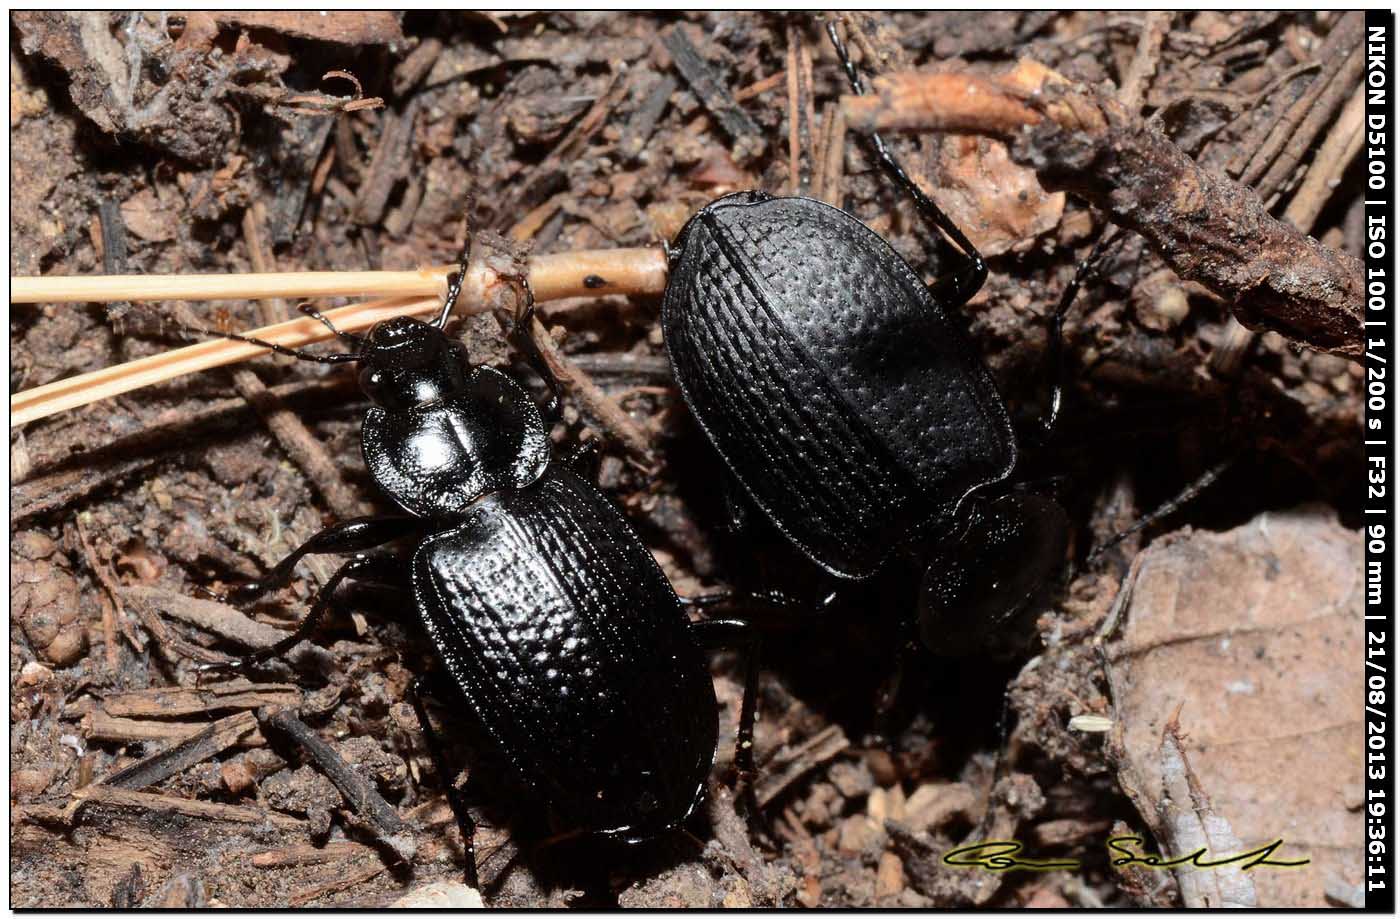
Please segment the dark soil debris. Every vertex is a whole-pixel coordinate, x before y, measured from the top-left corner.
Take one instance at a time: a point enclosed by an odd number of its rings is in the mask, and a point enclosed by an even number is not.
[[[11,271],[14,275],[408,268],[453,260],[470,232],[492,231],[537,253],[661,244],[708,199],[741,188],[808,189],[864,218],[932,278],[947,253],[876,171],[859,135],[832,125],[845,84],[818,19],[772,14],[14,12],[11,24]],[[363,590],[317,638],[249,684],[202,683],[193,666],[281,637],[332,568],[311,560],[291,588],[242,614],[194,594],[254,577],[350,505],[381,508],[358,451],[362,397],[334,371],[270,358],[161,385],[29,425],[11,436],[11,896],[14,906],[382,906],[429,884],[461,881],[459,838],[433,765],[403,691],[431,655],[400,602]],[[757,789],[778,848],[755,846],[733,808],[730,744],[741,691],[732,657],[715,660],[723,736],[709,808],[676,838],[628,849],[540,844],[550,833],[499,780],[498,764],[449,731],[475,803],[483,894],[489,904],[525,906],[1039,906],[1175,904],[1175,888],[1109,868],[1101,841],[1113,825],[1141,827],[1097,735],[1067,730],[1069,717],[1108,710],[1100,662],[1090,643],[1147,531],[1085,567],[1086,552],[1233,452],[1224,480],[1166,523],[1223,531],[1263,513],[1319,501],[1356,526],[1360,374],[1355,363],[1262,334],[1240,358],[1218,359],[1238,338],[1225,305],[1129,234],[1091,282],[1067,326],[1071,386],[1058,439],[1017,474],[1054,483],[1076,526],[1075,575],[1047,592],[1027,650],[1011,660],[916,658],[886,724],[874,712],[920,572],[897,562],[820,620],[766,623]],[[1261,207],[1281,217],[1314,166],[1341,177],[1327,200],[1290,212],[1325,249],[1360,255],[1361,183],[1355,165],[1317,160],[1342,97],[1313,86],[1342,65],[1308,54],[1340,44],[1341,14],[1263,11],[1169,15],[1153,61],[1135,61],[1145,13],[902,13],[853,16],[851,43],[873,70],[1002,69],[1024,56],[1110,94],[1133,71],[1139,108],[1207,171],[1264,183]],[[593,390],[592,407],[570,404],[555,438],[600,442],[599,477],[685,594],[726,587],[748,568],[804,576],[776,539],[738,547],[727,537],[717,469],[667,373],[654,300],[621,298],[599,277],[594,298],[542,304],[540,334]],[[900,135],[889,138],[911,173],[989,241],[991,278],[967,309],[971,331],[1015,413],[1030,417],[1040,406],[1045,316],[1104,224],[1080,197],[1049,194],[994,141]],[[180,344],[177,308],[242,329],[262,323],[268,304],[15,306],[11,316],[11,392]],[[991,835],[1026,840],[1040,855],[1082,858],[1081,872],[991,874],[945,867],[938,855],[976,832],[990,806]],[[462,326],[473,359],[524,371],[484,314]],[[1004,775],[996,772],[1003,691],[1015,716]],[[306,432],[275,431],[264,391]],[[340,70],[385,106],[356,108]],[[314,736],[288,743],[287,717]],[[328,456],[331,481],[307,477]],[[624,416],[597,427],[598,405]],[[106,779],[142,775],[139,789]],[[1261,167],[1253,150],[1281,151]]]

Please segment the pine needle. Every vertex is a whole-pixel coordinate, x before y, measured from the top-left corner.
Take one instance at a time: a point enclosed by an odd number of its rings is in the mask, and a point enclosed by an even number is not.
[[[339,329],[349,332],[363,330],[384,319],[402,315],[427,316],[440,309],[448,275],[455,265],[405,272],[319,272],[218,275],[11,278],[12,303],[101,302],[132,300],[165,300],[300,298],[376,294],[390,295],[324,312]],[[18,425],[191,373],[247,360],[270,352],[258,346],[225,339],[215,339],[25,390],[11,396],[11,426]],[[613,249],[545,255],[531,259],[529,279],[537,301],[606,294],[659,294],[664,290],[667,270],[665,255],[658,249]],[[303,317],[253,330],[246,334],[292,348],[330,339],[330,331],[314,319]],[[478,266],[467,280],[457,307],[458,316],[485,310],[488,289],[502,280],[488,269]]]

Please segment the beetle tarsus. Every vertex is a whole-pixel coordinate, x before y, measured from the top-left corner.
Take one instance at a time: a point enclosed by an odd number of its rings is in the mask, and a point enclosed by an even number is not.
[[[467,807],[463,793],[455,784],[437,731],[428,715],[424,701],[425,687],[430,678],[420,674],[412,679],[408,688],[409,699],[420,725],[428,749],[461,835],[464,852],[464,880],[469,887],[479,890],[479,882],[474,845],[475,823]]]

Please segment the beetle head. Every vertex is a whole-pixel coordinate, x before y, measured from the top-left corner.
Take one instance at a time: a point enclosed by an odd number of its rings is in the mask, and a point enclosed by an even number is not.
[[[1012,492],[982,507],[971,508],[972,519],[957,541],[934,555],[925,574],[920,593],[920,629],[925,645],[936,653],[959,656],[1017,647],[1029,631],[1021,617],[1033,613],[1036,594],[1064,564],[1070,526],[1064,510],[1050,498],[1028,492]]]
[[[359,353],[359,382],[362,389],[377,405],[390,410],[408,408],[441,400],[463,389],[469,369],[465,350],[436,327],[410,317],[395,317],[378,323],[372,327]]]

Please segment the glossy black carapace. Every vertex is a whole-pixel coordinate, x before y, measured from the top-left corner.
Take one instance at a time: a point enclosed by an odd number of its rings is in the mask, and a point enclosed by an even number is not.
[[[299,559],[313,553],[351,554],[405,537],[412,542],[411,556],[357,554],[328,580],[295,635],[239,661],[240,666],[281,654],[312,633],[340,583],[350,577],[403,587],[443,666],[429,690],[445,702],[459,698],[524,786],[541,798],[566,834],[599,834],[635,843],[683,823],[701,800],[717,747],[717,704],[703,649],[742,644],[751,652],[735,765],[751,771],[755,648],[745,622],[733,620],[690,622],[668,580],[625,519],[598,490],[552,458],[543,415],[525,391],[503,373],[469,363],[464,348],[441,332],[460,287],[455,281],[437,324],[402,317],[377,324],[365,338],[341,334],[355,349],[347,354],[288,352],[309,360],[357,362],[361,386],[374,404],[363,421],[362,445],[367,468],[379,488],[408,514],[360,518],[329,527],[296,550],[261,580],[234,589],[227,599],[244,602],[288,582]],[[469,879],[475,882],[471,819],[454,788],[415,680],[412,699],[462,829]]]
[[[919,612],[921,633],[935,651],[968,644],[966,636],[1008,620],[1023,608],[1046,577],[1063,562],[1068,520],[1052,500],[1009,493],[994,501],[982,497],[1010,476],[1017,462],[1017,442],[1003,400],[954,311],[978,290],[987,271],[978,251],[908,176],[874,135],[876,157],[891,178],[912,195],[921,215],[964,252],[963,266],[931,289],[881,237],[847,212],[812,199],[743,192],[715,200],[690,219],[675,239],[661,317],[666,344],[684,399],[744,495],[787,539],[819,566],[842,579],[870,577],[897,550],[923,537],[932,543]],[[846,63],[857,92],[862,91],[859,75]],[[845,51],[832,28],[831,35],[844,61]]]
[[[754,503],[807,555],[836,576],[867,577],[896,549],[932,520],[951,515],[970,492],[1008,477],[1016,461],[1016,447],[1007,413],[986,369],[944,306],[884,240],[846,212],[808,198],[778,198],[752,191],[721,198],[695,215],[675,240],[672,272],[661,310],[665,339],[682,393],[709,438]]]

